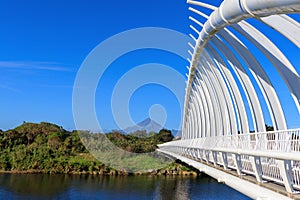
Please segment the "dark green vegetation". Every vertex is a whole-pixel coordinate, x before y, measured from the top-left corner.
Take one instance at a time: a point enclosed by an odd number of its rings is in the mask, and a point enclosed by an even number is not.
[[[266,124],[265,127],[266,127],[266,131],[274,131],[274,127]]]
[[[25,123],[14,129],[6,131],[0,131],[0,170],[3,172],[28,173],[80,173],[103,174],[111,175],[122,174],[128,174],[123,171],[118,171],[108,167],[94,158],[86,149],[79,137],[77,131],[68,132],[61,127],[53,124],[43,122],[39,124],[31,123]],[[136,137],[135,134],[129,135],[125,135],[115,132],[106,135],[115,145],[128,151],[137,153],[154,151],[157,147],[155,145],[172,140],[173,137],[170,131],[164,129],[157,133],[151,133],[151,138],[146,135],[142,137]],[[165,168],[151,173],[154,174],[187,174],[193,170],[179,163],[173,163]]]
[[[153,152],[157,148],[156,144],[161,144],[172,140],[174,138],[171,132],[171,131],[165,129],[161,129],[158,134],[153,132],[148,134],[142,131],[140,131],[127,135],[122,134],[118,132],[115,132],[107,134],[107,138],[117,146],[127,151],[137,153],[142,153]]]

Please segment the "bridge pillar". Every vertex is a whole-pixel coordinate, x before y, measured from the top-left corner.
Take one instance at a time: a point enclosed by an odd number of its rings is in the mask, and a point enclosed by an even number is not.
[[[237,154],[232,154],[233,159],[236,167],[236,172],[237,170],[238,175],[242,175],[242,166],[241,155]]]
[[[259,156],[249,156],[249,159],[251,163],[253,171],[257,181],[260,182],[262,182],[262,169],[261,160]]]
[[[276,160],[277,163],[280,171],[280,174],[283,180],[284,185],[287,191],[287,192],[292,193],[294,192],[293,186],[293,182],[292,169],[291,160]]]

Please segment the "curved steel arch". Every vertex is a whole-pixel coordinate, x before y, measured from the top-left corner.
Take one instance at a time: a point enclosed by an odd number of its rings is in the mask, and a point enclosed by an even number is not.
[[[196,44],[189,43],[191,50],[187,51],[191,55],[187,84],[184,109],[182,139],[158,145],[161,152],[179,159],[197,168],[201,171],[219,180],[245,194],[253,198],[259,198],[268,196],[272,199],[285,199],[300,191],[300,129],[287,129],[287,110],[276,87],[281,84],[285,84],[288,90],[284,94],[289,96],[289,102],[294,103],[295,112],[300,116],[300,78],[297,71],[289,59],[289,52],[280,51],[280,45],[273,41],[257,26],[257,22],[264,27],[271,27],[276,34],[281,34],[281,38],[289,41],[289,45],[295,45],[296,48],[300,48],[300,24],[286,13],[300,13],[300,0],[226,0],[218,7],[205,3],[187,0],[191,4],[211,10],[210,16],[194,8],[188,9],[197,15],[189,18],[194,24],[189,27],[199,36],[190,35]],[[230,169],[237,175],[245,174],[255,176],[256,182],[271,181],[284,187],[287,196],[281,196],[277,193],[270,193],[269,189],[252,185],[247,181],[242,184],[236,184],[242,178],[223,178],[232,173],[224,173],[224,169]],[[269,73],[274,68],[282,80],[280,84],[276,84]],[[276,131],[265,131],[265,117],[269,117]],[[256,18],[255,23],[243,21],[249,18]],[[255,134],[250,131],[252,121],[255,127]],[[203,24],[196,17],[202,18],[207,21]],[[264,68],[269,64],[271,68]],[[209,164],[213,164],[212,169]],[[242,186],[247,183],[247,187]]]
[[[270,0],[266,1],[254,0],[224,0],[219,7],[196,1],[188,1],[188,3],[206,8],[212,10],[210,17],[194,8],[189,8],[189,10],[195,13],[207,21],[203,24],[193,17],[189,17],[193,22],[202,27],[201,32],[193,26],[189,27],[198,34],[197,39],[190,34],[196,43],[195,45],[189,44],[193,50],[191,54],[192,58],[190,62],[189,73],[187,84],[183,122],[184,128],[186,121],[196,121],[200,123],[199,117],[204,115],[196,114],[194,119],[187,119],[187,108],[189,104],[196,102],[199,106],[199,100],[190,102],[189,98],[192,84],[195,80],[202,81],[202,89],[206,89],[206,94],[197,94],[205,98],[209,98],[209,122],[205,121],[210,128],[195,129],[207,132],[199,135],[206,136],[227,134],[228,119],[233,120],[235,117],[234,125],[230,124],[230,130],[232,135],[236,134],[238,128],[241,132],[245,133],[249,132],[249,119],[246,113],[245,107],[245,103],[240,92],[243,90],[247,100],[251,113],[252,122],[256,132],[265,132],[265,122],[261,104],[253,85],[253,81],[255,81],[262,93],[270,117],[275,130],[286,130],[287,126],[285,116],[280,102],[276,92],[266,72],[259,62],[243,42],[230,31],[226,26],[230,26],[238,32],[254,45],[271,62],[273,66],[279,73],[289,90],[297,108],[300,114],[300,79],[298,74],[294,67],[276,45],[262,33],[244,20],[250,18],[256,18],[280,33],[300,48],[300,36],[292,33],[300,30],[300,25],[285,13],[296,13],[300,12],[300,4],[299,0]],[[236,81],[231,74],[233,71],[240,82],[241,88],[236,85]],[[230,100],[224,103],[223,98],[231,96]],[[236,52],[234,53],[226,46],[229,45]],[[251,74],[251,79],[249,74],[245,71],[246,67]],[[223,53],[223,58],[217,54],[219,52]],[[185,132],[183,128],[183,138],[190,138],[184,136]],[[283,29],[283,25],[289,28],[287,30]],[[231,116],[226,119],[225,115],[231,115]],[[232,70],[227,69],[229,66]]]

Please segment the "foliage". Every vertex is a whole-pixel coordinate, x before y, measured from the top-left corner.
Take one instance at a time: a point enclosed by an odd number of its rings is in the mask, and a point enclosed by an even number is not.
[[[85,148],[82,144],[78,135],[77,131],[69,132],[54,124],[52,124],[43,122],[39,124],[29,123],[24,123],[20,126],[8,131],[0,132],[0,170],[5,171],[19,171],[34,170],[49,173],[91,172],[104,165],[88,154]]]
[[[274,131],[274,127],[266,124],[265,123],[266,131]]]
[[[171,131],[165,129],[161,129],[158,134],[152,132],[148,135],[145,133],[141,134],[140,132],[136,132],[132,134],[126,135],[120,133],[115,131],[111,133],[107,134],[107,138],[118,147],[130,152],[139,153],[146,153],[155,151],[157,148],[157,144],[165,143],[166,142],[171,141],[174,137],[171,132]]]
[[[43,122],[38,124],[32,123],[24,123],[14,129],[6,131],[0,131],[0,171],[24,171],[33,170],[37,172],[50,173],[72,173],[115,174],[116,171],[106,166],[102,163],[95,159],[92,155],[88,153],[85,147],[82,143],[79,136],[79,132],[75,131],[70,132],[65,130],[61,127],[50,123]],[[163,129],[158,133],[151,133],[150,135],[138,133],[126,135],[117,132],[113,132],[106,135],[109,140],[117,146],[130,152],[134,152],[138,153],[155,151],[157,147],[156,145],[162,143],[172,140],[173,138],[170,130]],[[87,137],[100,137],[104,134],[91,134],[80,132],[80,134],[86,134]],[[133,160],[130,162],[140,162],[137,160]]]

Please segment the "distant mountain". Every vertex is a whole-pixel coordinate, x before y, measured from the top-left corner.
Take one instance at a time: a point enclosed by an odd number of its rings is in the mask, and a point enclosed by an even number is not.
[[[162,125],[161,125],[153,120],[149,118],[146,119],[134,126],[129,127],[123,130],[126,134],[137,132],[135,131],[140,131],[145,130],[147,133],[152,132],[158,132],[162,129],[163,129]]]

